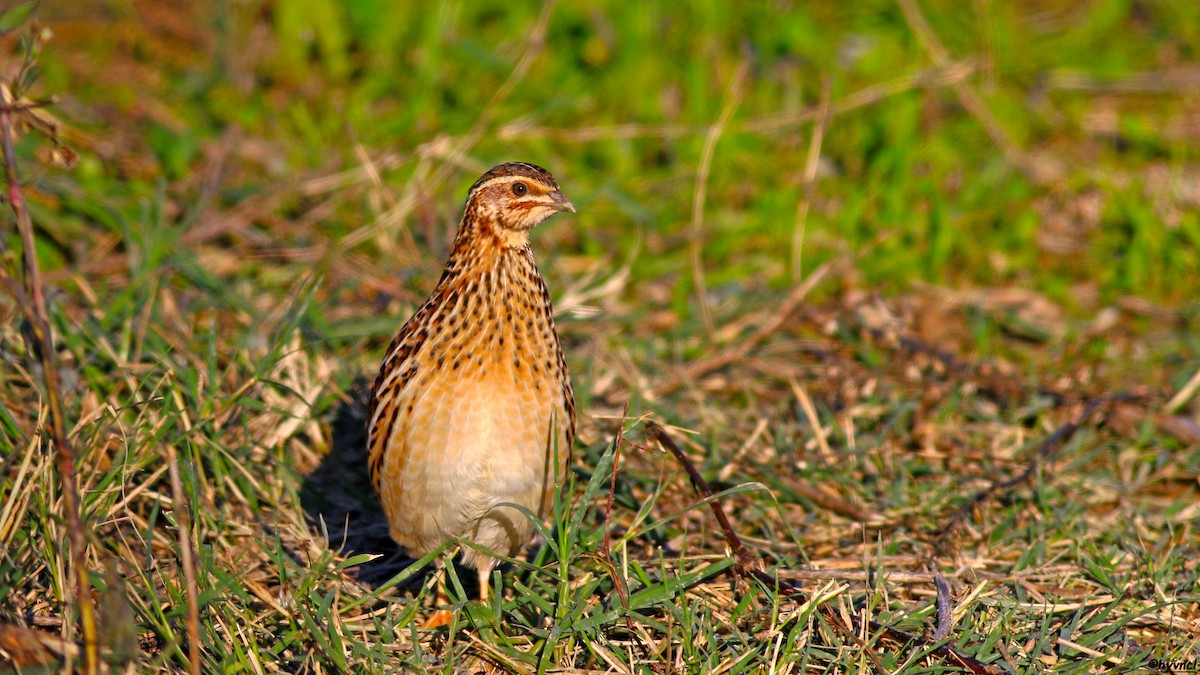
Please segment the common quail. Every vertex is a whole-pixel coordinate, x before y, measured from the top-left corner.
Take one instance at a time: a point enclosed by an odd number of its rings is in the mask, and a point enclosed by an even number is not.
[[[462,543],[462,562],[478,571],[481,601],[487,599],[490,575],[498,560],[470,544],[510,557],[532,541],[534,527],[524,513],[504,503],[521,505],[541,518],[547,514],[556,487],[563,480],[575,434],[575,401],[566,363],[555,326],[550,297],[531,250],[529,230],[556,213],[576,211],[547,170],[529,163],[506,163],[489,170],[471,187],[447,263],[435,290],[392,340],[371,392],[368,425],[368,461],[372,484],[388,520],[392,537],[410,556],[420,557],[457,537]],[[450,613],[442,608],[425,625],[447,623]],[[444,580],[437,593],[444,604]]]

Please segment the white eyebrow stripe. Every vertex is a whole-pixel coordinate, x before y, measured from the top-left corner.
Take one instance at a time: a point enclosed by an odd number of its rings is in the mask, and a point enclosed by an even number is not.
[[[475,192],[490,186],[512,183],[519,181],[538,186],[548,192],[554,189],[539,180],[524,176],[498,176],[487,181],[476,187]]]

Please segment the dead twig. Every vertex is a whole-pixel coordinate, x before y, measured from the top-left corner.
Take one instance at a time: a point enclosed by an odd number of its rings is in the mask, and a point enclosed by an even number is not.
[[[738,573],[744,575],[763,570],[762,562],[744,546],[741,539],[734,530],[720,501],[713,498],[713,491],[691,461],[661,426],[650,420],[646,427],[646,433],[674,456],[688,475],[693,485],[703,498],[708,500],[729,547],[736,560]]]
[[[797,484],[793,488],[800,496],[809,500],[826,510],[848,519],[873,527],[881,527],[888,525],[888,519],[882,515],[869,512],[864,508],[841,497],[830,493],[819,487],[802,484]]]
[[[740,537],[732,527],[722,505],[693,463],[666,432],[664,428],[653,422],[648,422],[646,432],[650,437],[673,455],[688,475],[695,489],[710,505],[735,560],[734,570],[737,575],[752,577],[767,589],[803,603],[808,601],[809,596],[801,587],[779,576],[766,572],[761,560],[746,548]],[[862,628],[879,635],[883,643],[896,647],[912,646],[955,666],[964,668],[974,673],[999,675],[1003,672],[998,668],[967,655],[947,644],[938,645],[931,641],[868,619],[864,626],[850,627],[833,608],[827,605],[820,605],[817,610],[842,635],[864,648],[867,656],[872,659],[878,671],[884,672],[881,661],[860,636]]]
[[[867,584],[872,586],[885,581],[890,583],[912,585],[928,585],[934,583],[935,574],[923,572],[899,572],[887,570],[868,569],[864,570],[840,570],[836,569],[822,570],[803,570],[782,569],[775,571],[780,578],[800,580],[850,582]]]
[[[934,574],[934,584],[937,592],[936,609],[937,622],[935,631],[931,634],[930,639],[934,641],[940,641],[950,636],[953,623],[953,595],[947,579],[940,571]]]

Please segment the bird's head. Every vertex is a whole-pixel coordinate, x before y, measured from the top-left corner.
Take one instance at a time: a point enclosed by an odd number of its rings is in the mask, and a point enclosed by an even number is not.
[[[491,226],[495,234],[511,246],[523,246],[528,240],[528,231],[559,211],[575,212],[575,207],[561,192],[553,176],[543,168],[528,163],[512,162],[494,167],[478,179],[467,194],[466,221],[474,219]]]

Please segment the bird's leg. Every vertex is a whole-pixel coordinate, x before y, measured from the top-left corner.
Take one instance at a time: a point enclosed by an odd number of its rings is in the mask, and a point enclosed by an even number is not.
[[[449,624],[453,617],[453,613],[444,607],[450,603],[446,590],[447,581],[445,568],[447,563],[445,555],[437,557],[435,573],[433,575],[433,582],[435,589],[435,609],[421,627],[425,629],[433,629]]]
[[[448,583],[447,574],[445,569],[445,565],[441,565],[437,571],[436,575],[435,608],[440,609],[444,608],[451,603],[447,593],[447,587]]]
[[[477,568],[479,583],[479,598],[481,602],[486,605],[488,601],[490,580],[491,571],[496,567],[496,560],[489,558],[483,558],[478,561]]]

